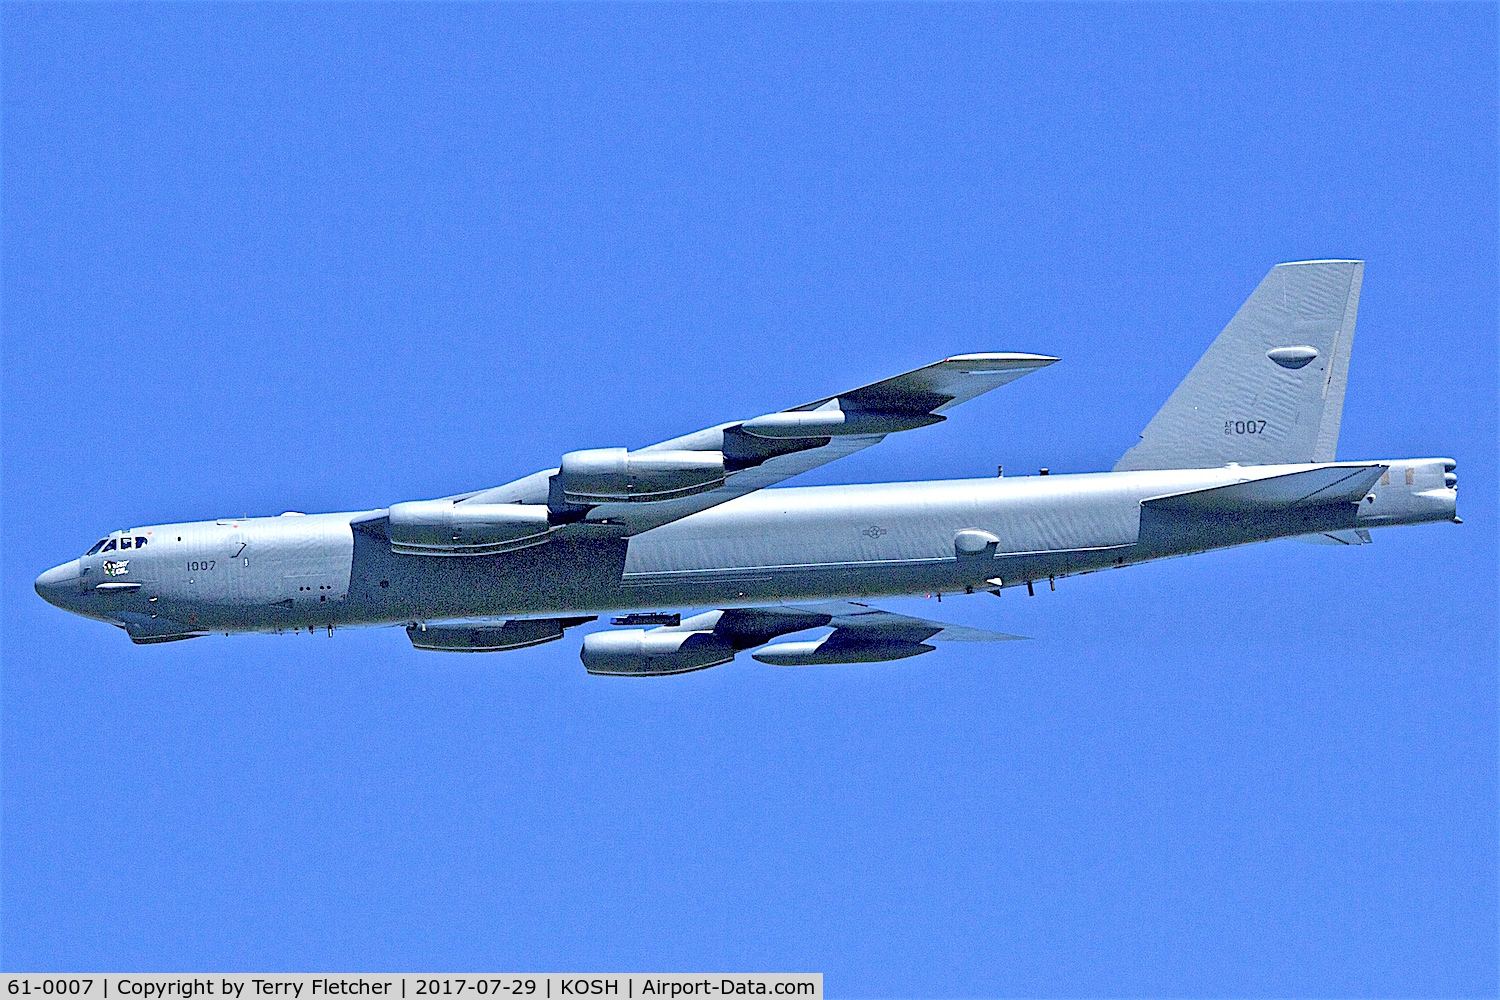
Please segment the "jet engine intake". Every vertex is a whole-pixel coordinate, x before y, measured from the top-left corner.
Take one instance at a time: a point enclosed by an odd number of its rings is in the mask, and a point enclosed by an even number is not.
[[[393,552],[413,555],[458,556],[487,555],[536,544],[545,540],[549,528],[548,507],[536,504],[465,504],[444,500],[399,502],[389,508],[387,529]]]
[[[723,451],[695,451],[671,450],[630,452],[624,448],[578,450],[564,454],[556,479],[567,503],[585,505],[613,502],[650,502],[677,498],[715,489],[725,482],[725,465]]]
[[[710,631],[683,631],[626,629],[591,633],[585,637],[580,656],[589,674],[628,676],[656,676],[683,673],[719,665],[731,661],[736,653],[728,638]]]

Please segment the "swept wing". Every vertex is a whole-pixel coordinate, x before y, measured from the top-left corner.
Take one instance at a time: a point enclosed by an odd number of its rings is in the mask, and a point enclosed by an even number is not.
[[[440,556],[485,555],[538,544],[559,537],[623,537],[640,533],[782,481],[880,442],[885,435],[941,422],[947,410],[1058,360],[1047,356],[1011,353],[981,353],[955,356],[900,375],[784,410],[719,425],[633,451],[623,448],[588,449],[563,455],[559,466],[501,486],[458,497],[398,504],[356,520],[356,529],[388,538],[396,552]]]

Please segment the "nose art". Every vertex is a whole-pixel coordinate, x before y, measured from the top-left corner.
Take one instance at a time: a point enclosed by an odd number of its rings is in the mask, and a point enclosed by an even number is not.
[[[78,577],[78,561],[74,560],[43,572],[35,581],[35,589],[42,598],[55,605],[60,605],[63,595],[76,585]]]

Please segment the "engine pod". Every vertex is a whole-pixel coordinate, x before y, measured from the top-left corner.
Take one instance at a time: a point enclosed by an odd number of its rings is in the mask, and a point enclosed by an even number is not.
[[[550,527],[547,506],[532,504],[463,504],[445,500],[400,502],[389,509],[387,530],[393,553],[446,556],[486,555],[539,543],[544,540]]]
[[[727,638],[708,631],[696,631],[624,629],[591,633],[584,638],[580,657],[589,673],[600,675],[633,676],[657,676],[683,673],[723,664],[734,658],[734,650]]]
[[[753,659],[767,664],[787,666],[800,666],[893,661],[933,651],[935,647],[926,643],[893,639],[885,640],[874,638],[866,640],[844,638],[837,631],[819,640],[780,643],[764,647],[752,654]]]
[[[518,649],[561,639],[566,628],[593,620],[594,615],[569,618],[537,619],[521,619],[497,622],[439,625],[409,625],[407,633],[414,647],[422,650],[456,652],[491,652]]]
[[[630,452],[623,448],[576,450],[563,456],[557,476],[565,501],[574,504],[597,504],[609,502],[652,502],[690,495],[717,488],[725,482],[725,465],[723,451],[695,451],[671,450]]]

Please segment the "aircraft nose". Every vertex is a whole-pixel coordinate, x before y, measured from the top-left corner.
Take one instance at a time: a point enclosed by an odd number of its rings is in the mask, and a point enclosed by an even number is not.
[[[37,592],[42,598],[52,604],[62,607],[64,595],[70,592],[76,586],[79,575],[79,561],[75,559],[45,571],[37,577],[34,585]]]

